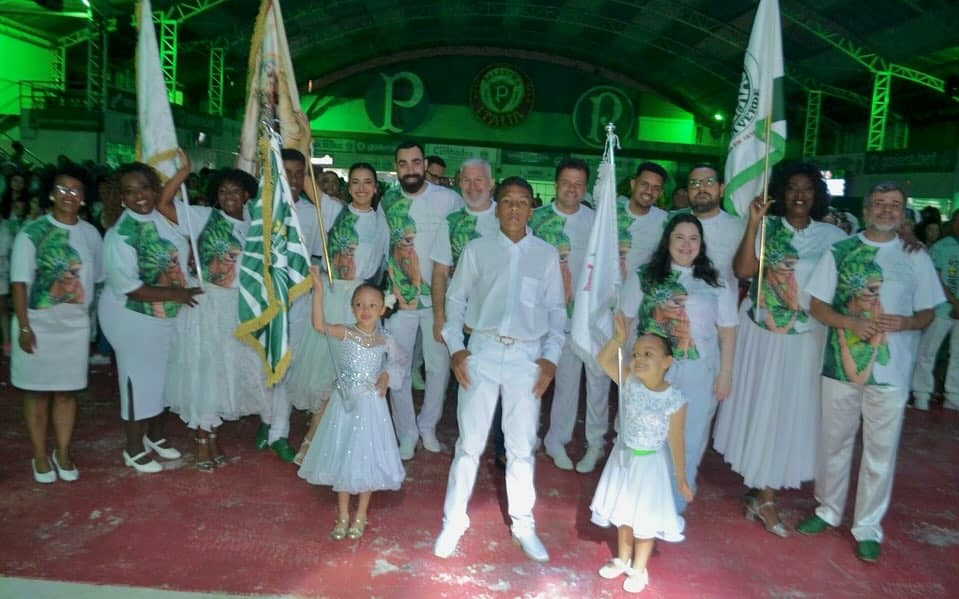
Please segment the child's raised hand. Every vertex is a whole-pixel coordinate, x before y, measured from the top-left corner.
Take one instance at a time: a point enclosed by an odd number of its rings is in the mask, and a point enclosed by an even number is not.
[[[309,270],[314,288],[315,289],[319,289],[322,294],[323,278],[322,274],[318,265],[310,265]]]
[[[682,481],[678,481],[677,487],[679,492],[687,503],[693,502],[694,494],[688,484],[685,480],[680,480]]]
[[[385,397],[388,386],[389,378],[389,374],[385,371],[381,372],[376,381],[374,387],[380,397]]]
[[[618,345],[622,345],[627,340],[627,324],[625,315],[620,311],[616,311],[613,318],[614,338]]]

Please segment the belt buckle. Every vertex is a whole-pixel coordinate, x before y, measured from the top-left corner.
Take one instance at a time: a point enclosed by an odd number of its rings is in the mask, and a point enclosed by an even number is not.
[[[515,343],[516,339],[511,337],[498,335],[496,337],[497,341],[504,345],[509,346]]]

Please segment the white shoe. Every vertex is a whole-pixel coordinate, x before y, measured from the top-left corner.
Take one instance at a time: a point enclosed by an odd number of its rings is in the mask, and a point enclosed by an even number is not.
[[[623,584],[623,588],[626,592],[633,593],[638,593],[644,590],[649,581],[648,573],[646,569],[640,571],[630,568],[627,572],[627,577]]]
[[[556,452],[549,451],[547,448],[546,454],[553,460],[555,466],[560,469],[566,471],[571,471],[574,467],[573,463],[563,448]]]
[[[600,447],[589,447],[585,455],[576,465],[576,471],[582,474],[590,473],[596,468],[597,462],[604,456],[604,450]]]
[[[445,559],[450,557],[456,550],[459,541],[464,532],[444,527],[435,542],[433,552],[436,557]]]
[[[111,358],[109,356],[98,354],[94,354],[89,357],[89,366],[107,366],[112,364]]]
[[[79,476],[79,472],[75,464],[73,468],[69,470],[63,469],[57,461],[56,450],[52,451],[52,462],[58,476],[62,481],[71,482],[78,480]]]
[[[411,442],[403,442],[399,444],[399,455],[402,461],[407,461],[413,458],[415,453],[415,448],[416,442],[415,440]]]
[[[147,435],[143,435],[143,444],[147,451],[153,451],[159,456],[165,459],[177,459],[183,456],[176,448],[169,447],[162,447],[166,440],[165,438],[154,442]]]
[[[139,472],[144,473],[157,473],[162,471],[162,466],[154,460],[150,460],[149,462],[142,464],[137,461],[148,455],[148,451],[142,452],[133,457],[130,456],[126,450],[123,450],[123,456],[125,465],[133,468]]]
[[[421,434],[421,437],[423,448],[432,453],[438,453],[444,451],[445,447],[438,440],[434,434]]]
[[[38,472],[36,468],[36,461],[32,458],[31,463],[35,482],[42,484],[49,484],[54,483],[57,479],[57,475],[55,469],[51,466],[48,472],[42,473]],[[49,460],[48,465],[49,467]]]
[[[620,558],[616,557],[599,569],[598,574],[605,579],[614,579],[629,571],[630,567],[630,561],[623,562]]]
[[[549,556],[547,551],[535,532],[531,532],[522,536],[513,535],[513,539],[522,549],[527,556],[534,561],[539,562],[545,562],[549,561]]]
[[[914,400],[913,407],[920,411],[929,411],[929,397],[924,397],[916,396]]]

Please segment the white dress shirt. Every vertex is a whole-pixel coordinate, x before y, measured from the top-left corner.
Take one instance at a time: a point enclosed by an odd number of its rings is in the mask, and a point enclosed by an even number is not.
[[[563,347],[566,316],[558,251],[549,244],[536,237],[527,229],[526,236],[514,243],[501,232],[470,242],[463,251],[447,292],[446,303],[446,320],[442,333],[451,354],[464,349],[463,323],[477,333],[508,337],[521,341],[542,341],[541,357],[557,364]]]

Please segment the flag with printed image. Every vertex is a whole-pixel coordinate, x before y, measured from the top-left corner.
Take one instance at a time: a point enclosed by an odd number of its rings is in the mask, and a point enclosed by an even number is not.
[[[725,169],[725,209],[732,214],[747,216],[749,203],[762,193],[766,153],[769,152],[769,168],[782,160],[785,154],[787,133],[784,100],[784,73],[780,14],[778,0],[760,0],[744,59],[744,67]],[[771,121],[769,148],[765,144],[767,116]]]
[[[293,301],[311,287],[309,252],[305,246],[291,191],[283,168],[280,147],[303,148],[303,141],[309,142],[309,125],[301,111],[280,6],[278,0],[262,0],[251,43],[247,105],[242,131],[237,166],[257,177],[260,182],[258,195],[248,205],[251,221],[240,264],[237,337],[255,349],[262,359],[267,385],[272,386],[283,379],[292,358],[289,329],[289,311]]]
[[[616,307],[621,280],[616,209],[616,181],[614,149],[618,142],[615,134],[609,132],[603,159],[600,164],[593,196],[597,208],[586,251],[584,263],[577,279],[579,286],[574,292],[571,325],[571,339],[574,352],[587,364],[595,364],[595,356],[612,335],[613,329],[612,323],[613,311]]]

